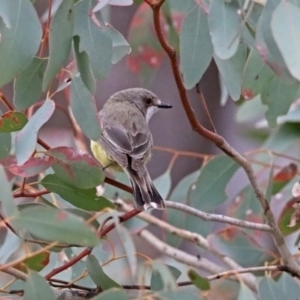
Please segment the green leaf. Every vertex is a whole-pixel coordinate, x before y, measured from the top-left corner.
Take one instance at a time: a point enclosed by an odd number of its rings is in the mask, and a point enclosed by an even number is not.
[[[52,20],[50,25],[49,46],[49,59],[45,73],[42,88],[45,93],[50,83],[61,68],[68,57],[70,53],[73,34],[74,24],[74,0],[65,0],[61,2],[61,3]]]
[[[76,62],[77,68],[80,74],[80,76],[83,82],[88,89],[92,94],[94,94],[96,90],[96,85],[94,77],[91,68],[88,54],[85,51],[81,52],[79,50],[79,37],[74,35],[73,40],[73,44]]]
[[[95,102],[92,96],[80,77],[73,76],[71,83],[71,98],[70,105],[75,118],[83,132],[88,138],[95,141],[99,139],[101,134],[100,126],[96,107]]]
[[[261,248],[255,239],[256,236],[253,233],[249,234],[239,229],[231,227],[229,227],[210,235],[209,240],[210,245],[215,249],[221,252],[225,255],[227,255],[233,259],[239,264],[243,265],[245,267],[250,267],[259,263],[267,259],[267,254],[264,248]]]
[[[253,293],[248,286],[243,283],[241,283],[239,292],[237,300],[255,300],[257,299]]]
[[[130,267],[131,273],[132,278],[135,278],[136,274],[137,266],[137,261],[136,250],[135,245],[131,236],[128,230],[118,223],[118,220],[115,220],[116,224],[116,228],[120,239],[124,248],[126,255],[129,267]]]
[[[0,133],[0,159],[2,159],[8,156],[10,152],[11,148],[11,134],[9,133]]]
[[[236,121],[239,123],[247,122],[252,121],[259,118],[263,118],[263,114],[266,112],[267,108],[262,104],[260,95],[259,95],[249,101],[245,101],[241,106],[239,106],[236,116]]]
[[[60,180],[57,176],[53,174],[49,174],[40,181],[40,182],[48,191],[56,193],[62,197],[66,201],[79,208],[89,211],[100,211],[106,208],[114,208],[114,204],[105,198],[100,196],[96,195],[96,188],[86,189],[82,189],[78,188]]]
[[[159,192],[163,199],[167,199],[167,197],[171,189],[171,183],[172,185],[170,170],[167,170],[167,171],[155,179],[153,182],[158,192]]]
[[[55,294],[49,285],[42,276],[37,273],[33,271],[31,271],[28,278],[25,283],[24,288],[24,300],[36,300],[40,299],[47,300],[56,300]]]
[[[271,26],[272,22],[272,17],[276,8],[281,2],[281,0],[271,0],[267,1],[262,12],[257,26],[256,33],[256,47],[263,51],[265,55],[264,59],[281,78],[289,79],[293,79],[292,78],[287,69],[284,61],[280,51],[274,37]]]
[[[211,61],[213,53],[213,49],[210,35],[208,25],[207,17],[200,6],[196,5],[192,11],[188,15],[184,21],[180,34],[180,70],[183,76],[184,85],[187,89],[191,89],[197,84],[208,67]]]
[[[94,300],[130,300],[130,299],[127,293],[123,290],[115,288],[114,288],[107,291],[102,292],[97,296],[91,299]]]
[[[191,292],[185,291],[187,290],[182,291],[178,290],[180,291],[163,291],[156,294],[159,295],[160,298],[158,299],[171,300],[201,300],[206,298],[203,298],[199,295]],[[156,296],[155,294],[154,298]]]
[[[290,297],[292,299],[297,299],[297,297],[299,297],[300,292],[300,288],[299,284],[290,274],[283,272],[282,272],[280,277],[277,283],[284,293]]]
[[[270,277],[264,277],[259,283],[258,288],[258,292],[260,299],[266,299],[279,300],[286,299],[287,295],[289,297],[282,289],[277,282],[276,282]]]
[[[49,120],[53,113],[55,108],[55,104],[53,100],[47,99],[39,109],[35,113],[22,130],[17,133],[15,143],[15,153],[18,164],[20,165],[26,162],[32,154],[35,149],[37,140],[37,135],[40,128]]]
[[[203,291],[206,291],[210,289],[210,285],[209,281],[205,278],[201,276],[195,271],[191,269],[191,270],[188,271],[188,276],[193,284],[198,288]]]
[[[44,251],[32,257],[30,257],[26,259],[21,263],[15,266],[15,268],[22,271],[26,273],[28,269],[33,270],[38,272],[40,271],[47,266],[49,262],[50,252],[46,251]]]
[[[107,29],[110,34],[112,41],[112,45],[113,49],[112,58],[111,60],[112,64],[116,64],[118,62],[124,57],[131,52],[131,48],[129,44],[126,40],[123,35],[110,25],[109,26],[108,24]]]
[[[300,50],[300,42],[298,38],[296,33],[300,31],[300,9],[294,5],[290,3],[286,2],[281,2],[274,11],[271,23],[271,27],[274,38],[286,64],[290,72],[294,78],[300,80],[300,55],[298,54]]]
[[[7,218],[11,218],[18,215],[19,212],[16,205],[15,206],[14,200],[12,194],[11,186],[8,180],[7,179],[5,171],[2,165],[0,165],[0,188],[1,192],[0,199],[4,212],[5,217]]]
[[[241,24],[239,15],[238,14],[239,6],[237,0],[228,1],[224,0],[212,0],[209,10],[208,20],[215,54],[221,59],[228,59],[234,55],[238,48],[240,37],[240,28]]]
[[[151,290],[157,291],[160,290],[176,290],[177,288],[176,280],[180,275],[182,273],[175,268],[170,266],[168,266],[158,261],[154,261],[152,264],[152,273],[150,287],[151,285]]]
[[[28,120],[26,115],[21,112],[15,111],[8,111],[0,117],[0,133],[8,133],[18,131],[22,129],[26,124]]]
[[[46,65],[46,61],[47,60],[35,57],[29,65],[23,70],[21,72],[14,82],[14,97],[13,101],[15,106],[18,110],[23,110],[29,107],[35,103],[39,98],[42,91],[42,87],[43,77]]]
[[[2,70],[0,77],[0,88],[9,82],[24,68],[29,64],[36,53],[40,44],[42,33],[42,28],[35,9],[29,0],[0,0],[0,30],[1,34],[0,53],[0,70]]]
[[[47,151],[47,155],[48,155],[54,158],[54,162],[52,166],[55,173],[60,179],[73,186],[77,187],[81,189],[87,189],[92,188],[102,183],[104,179],[104,174],[97,162],[87,153],[81,152],[73,148],[69,147],[58,147]]]
[[[247,100],[251,99],[262,92],[265,88],[272,78],[274,78],[275,74],[270,67],[265,64],[257,50],[254,47],[250,52],[250,53],[246,62],[243,76],[242,93],[243,97]]]
[[[287,84],[281,81],[278,77],[274,77],[265,88],[261,95],[262,103],[267,105],[268,109],[266,113],[266,118],[268,122],[270,127],[273,127],[277,125],[277,116],[283,115],[287,113],[289,109],[291,104],[299,97],[300,93],[300,87],[298,82],[290,83],[292,84]],[[281,100],[284,99],[284,101]]]
[[[217,65],[218,69],[230,95],[233,100],[239,100],[241,95],[241,90],[243,70],[245,63],[246,59],[247,49],[244,44],[240,44],[238,49],[236,53],[230,58],[226,60],[223,60],[214,55],[214,59]]]
[[[87,257],[86,264],[86,269],[93,282],[104,291],[113,288],[122,288],[122,287],[108,276],[106,275],[98,261],[94,255],[90,255]]]
[[[225,201],[227,197],[226,196],[225,189],[227,185],[231,178],[240,166],[233,160],[227,156],[219,156],[209,161],[203,168],[195,184],[191,189],[189,197],[191,206],[205,211],[209,211]]]
[[[70,212],[72,214],[82,218],[86,221],[93,219],[94,215],[94,214],[85,210],[80,209],[76,208],[68,208],[64,209],[68,212]],[[99,222],[97,220],[93,220],[93,221],[89,223],[97,230],[100,226]]]
[[[92,71],[95,78],[100,80],[105,78],[108,74],[110,70],[112,56],[113,50],[112,41],[109,33],[103,28],[97,26],[90,16],[90,12],[93,8],[93,1],[89,0],[84,1],[78,1],[75,6],[75,22],[74,35],[78,35],[80,37],[79,48],[80,53],[85,51],[88,54]]]
[[[187,203],[188,194],[192,185],[196,180],[200,173],[198,170],[183,178],[177,185],[173,190],[169,198],[172,201],[178,202]],[[166,222],[175,226],[179,228],[186,228],[186,222],[187,214],[179,210],[173,209],[167,209],[166,212]],[[165,239],[166,243],[172,246],[178,246],[182,239],[182,238],[167,232]]]
[[[99,239],[93,229],[84,223],[82,219],[74,215],[61,210],[49,207],[33,207],[31,208],[27,208],[21,211],[19,215],[15,217],[11,220],[12,226],[20,230],[26,229],[30,233],[38,238],[52,242],[55,241],[63,243],[73,244],[92,247],[99,243]]]

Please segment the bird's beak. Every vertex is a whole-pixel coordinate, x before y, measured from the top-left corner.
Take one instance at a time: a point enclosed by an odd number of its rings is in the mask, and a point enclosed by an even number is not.
[[[169,104],[161,102],[161,100],[158,100],[158,102],[156,106],[159,108],[165,108],[163,109],[168,108],[172,108],[173,106]]]

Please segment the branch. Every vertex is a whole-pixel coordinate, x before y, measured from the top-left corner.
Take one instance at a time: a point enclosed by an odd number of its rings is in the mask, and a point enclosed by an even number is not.
[[[219,265],[213,263],[205,258],[200,258],[196,256],[191,255],[181,250],[175,248],[165,243],[156,237],[151,233],[145,229],[139,232],[139,236],[140,236],[149,243],[155,248],[161,252],[173,258],[178,261],[190,266],[202,269],[210,273],[224,273]],[[245,284],[250,288],[255,291],[257,291],[255,278],[250,278],[246,277],[244,280]],[[239,282],[239,278],[235,277],[231,279]]]
[[[207,277],[208,280],[212,280],[219,279],[224,277],[235,276],[238,274],[241,274],[253,272],[260,272],[265,271],[263,272],[277,271],[286,272],[290,274],[299,278],[299,276],[289,269],[287,266],[283,265],[279,265],[275,266],[269,266],[253,267],[237,270],[231,270],[217,274]]]
[[[252,229],[261,231],[272,232],[274,231],[273,227],[270,226],[266,224],[264,224],[252,222],[242,220],[217,214],[207,213],[196,209],[182,203],[170,201],[165,201],[166,207],[175,209],[188,213],[201,219],[207,221],[212,221],[229,224],[232,225],[249,229]]]
[[[244,170],[254,190],[256,197],[259,201],[265,213],[266,218],[269,225],[274,228],[272,235],[274,241],[280,253],[285,264],[286,265],[291,268],[300,276],[300,270],[298,265],[290,252],[282,234],[277,226],[274,216],[270,209],[269,204],[261,189],[259,187],[253,170],[251,165],[242,155],[229,145],[227,141],[221,136],[203,127],[198,121],[188,98],[181,76],[176,55],[176,51],[168,42],[164,36],[160,20],[160,8],[166,0],[154,1],[148,1],[147,2],[153,10],[153,18],[155,30],[159,41],[169,58],[177,88],[179,93],[182,104],[192,129],[202,136],[211,141],[226,154],[238,163]]]

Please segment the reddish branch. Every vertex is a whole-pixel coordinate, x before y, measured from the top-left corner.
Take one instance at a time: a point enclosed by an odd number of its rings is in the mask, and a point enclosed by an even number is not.
[[[226,140],[221,136],[205,128],[199,123],[192,107],[190,103],[183,83],[178,65],[178,62],[175,49],[170,45],[164,36],[160,20],[160,8],[166,0],[143,0],[152,7],[154,26],[158,39],[162,47],[168,55],[171,65],[174,77],[181,101],[182,104],[192,129],[204,137],[211,141],[226,154],[233,159],[244,169],[257,197],[263,209],[269,225],[274,228],[272,235],[274,241],[281,254],[282,258],[286,265],[292,269],[300,277],[300,270],[298,265],[292,256],[278,227],[275,219],[270,209],[269,204],[263,192],[259,186],[251,164],[238,152],[228,144]]]
[[[72,266],[83,258],[88,255],[92,252],[92,248],[86,248],[79,254],[70,260],[70,261],[59,267],[54,269],[49,273],[45,276],[45,279],[49,280],[50,278]],[[141,212],[137,209],[133,209],[119,217],[119,222],[122,223],[130,219]],[[112,230],[115,228],[116,224],[112,223],[101,230],[98,237],[102,238]]]

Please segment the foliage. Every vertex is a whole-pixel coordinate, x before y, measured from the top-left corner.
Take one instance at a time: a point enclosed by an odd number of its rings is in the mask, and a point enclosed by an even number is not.
[[[300,96],[300,2],[295,0],[242,1],[208,0],[154,0],[134,1],[135,10],[127,38],[106,22],[109,5],[132,5],[132,0],[77,0],[49,1],[44,19],[37,14],[37,2],[28,0],[0,0],[0,89],[1,110],[0,123],[0,176],[1,226],[0,271],[21,280],[8,283],[0,275],[1,293],[17,290],[24,292],[25,299],[65,299],[59,288],[70,288],[75,296],[78,290],[95,299],[207,299],[213,297],[220,299],[293,299],[298,297],[300,270],[291,254],[297,251],[296,247],[283,242],[286,235],[295,243],[299,243],[299,196],[291,197],[291,190],[298,174],[298,151],[300,112],[298,100]],[[112,65],[126,58],[127,67],[139,76],[143,85],[149,85],[167,56],[171,60],[173,73],[187,118],[195,131],[212,142],[223,151],[222,156],[160,148],[172,156],[168,169],[153,182],[167,201],[164,214],[140,212],[133,208],[128,183],[122,174],[116,175],[114,180],[108,178],[96,160],[88,153],[86,139],[97,140],[101,133],[94,97],[98,82],[108,77]],[[258,141],[262,133],[264,139],[257,150],[240,155],[219,135],[202,127],[193,113],[185,90],[199,91],[197,85],[212,62],[216,65],[226,98],[232,99],[238,107],[237,122],[242,123]],[[73,147],[67,147],[57,138],[58,145],[47,144],[41,137],[41,129],[59,110],[66,116],[73,129]],[[184,178],[172,189],[171,169],[179,156],[204,159],[202,167]],[[146,255],[148,242],[159,251],[159,259],[154,260]],[[242,186],[237,178],[246,170],[247,182]],[[235,275],[243,269],[258,276]],[[142,239],[146,246],[140,251],[136,238]],[[228,185],[233,185],[235,197],[227,193]],[[154,236],[152,224],[164,233]],[[221,207],[224,215],[213,214]],[[108,234],[112,229],[115,233],[113,240]],[[63,105],[56,100],[58,96],[64,99]],[[139,290],[133,297],[130,288]],[[215,228],[213,221],[223,224]],[[276,211],[276,220],[271,211]]]

